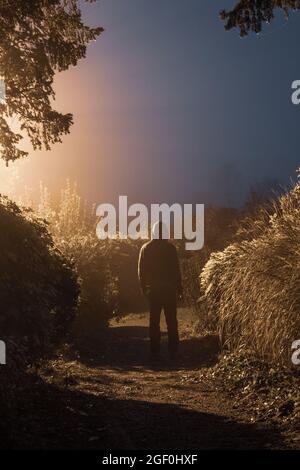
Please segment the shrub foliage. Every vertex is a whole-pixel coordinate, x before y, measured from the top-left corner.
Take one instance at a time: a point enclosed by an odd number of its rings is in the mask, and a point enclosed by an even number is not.
[[[260,357],[268,360],[290,364],[292,342],[299,337],[300,327],[300,252],[299,248],[300,230],[300,183],[298,182],[291,191],[284,194],[274,203],[273,210],[260,210],[252,219],[248,217],[239,231],[237,241],[228,246],[225,250],[213,253],[201,273],[200,280],[203,294],[202,303],[206,312],[206,323],[212,329],[218,329],[223,345],[232,350],[239,348],[250,349]]]
[[[54,245],[53,240],[48,231],[46,224],[33,215],[32,211],[22,209],[8,199],[0,196],[0,264],[1,268],[0,277],[0,295],[1,299],[0,322],[1,340],[13,338],[14,342],[22,344],[31,360],[39,358],[61,339],[66,332],[74,316],[79,291],[76,275],[71,264]]]

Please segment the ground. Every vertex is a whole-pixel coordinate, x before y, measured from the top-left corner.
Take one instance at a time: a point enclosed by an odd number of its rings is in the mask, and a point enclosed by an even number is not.
[[[20,409],[20,424],[12,437],[14,446],[32,448],[154,449],[257,449],[284,448],[285,444],[278,430],[263,423],[253,423],[249,415],[234,407],[235,403],[215,388],[209,380],[201,379],[198,372],[215,364],[218,356],[218,340],[214,337],[194,338],[190,332],[191,314],[182,309],[179,313],[181,337],[181,359],[176,363],[169,362],[167,357],[165,332],[162,338],[164,360],[158,364],[152,364],[148,356],[148,344],[147,315],[130,315],[117,322],[113,322],[106,334],[103,342],[82,350],[74,357],[64,355],[51,362],[47,368],[41,371],[43,390],[41,395],[41,381],[37,380],[32,390],[31,399],[25,409]]]

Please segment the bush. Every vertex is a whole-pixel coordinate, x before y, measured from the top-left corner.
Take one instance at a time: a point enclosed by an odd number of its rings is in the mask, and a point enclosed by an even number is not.
[[[53,237],[55,244],[68,260],[75,265],[79,280],[81,293],[72,332],[76,335],[76,340],[99,335],[114,313],[115,307],[115,286],[109,268],[107,247],[97,239],[95,230],[96,226],[95,207],[86,205],[78,193],[77,185],[68,181],[62,190],[58,200],[50,194],[46,187],[41,186],[39,204],[32,205],[39,216],[47,220],[49,224],[49,229]]]
[[[118,238],[109,240],[99,240],[96,236],[96,223],[95,206],[85,204],[78,192],[77,185],[67,181],[60,198],[57,202],[45,187],[41,187],[39,203],[35,209],[39,215],[49,221],[49,227],[56,244],[66,257],[74,262],[79,276],[81,288],[81,297],[74,331],[76,336],[89,337],[100,334],[111,318],[129,312],[145,309],[145,303],[139,288],[137,273],[137,268],[139,249],[143,241],[122,240]]]
[[[116,281],[112,278],[109,265],[108,248],[106,244],[100,244],[94,235],[90,233],[78,234],[68,239],[61,240],[57,238],[57,242],[60,248],[69,259],[74,259],[79,276],[81,291],[80,299],[73,331],[77,339],[79,337],[83,339],[87,337],[98,336],[108,324],[109,320],[114,315],[116,308],[117,298]]]
[[[1,340],[12,338],[14,342],[22,344],[26,351],[25,355],[28,361],[35,361],[48,351],[61,340],[73,320],[79,292],[76,275],[71,264],[66,259],[56,248],[44,222],[35,217],[31,211],[19,208],[16,204],[4,197],[0,196],[0,264],[1,268],[0,279],[0,295],[1,301],[0,322]]]
[[[117,311],[118,315],[122,315],[134,312],[144,312],[147,307],[147,303],[139,285],[138,274],[137,270],[138,266],[138,261],[140,248],[144,244],[146,240],[133,240],[129,239],[114,239],[106,241],[107,248],[111,273],[112,276],[115,281],[116,291],[117,295],[116,300]]]
[[[205,209],[205,227],[204,246],[202,250],[194,252],[186,252],[182,242],[179,247],[179,253],[181,261],[183,286],[185,303],[188,307],[192,308],[199,319],[197,327],[197,330],[206,330],[210,327],[206,313],[203,309],[203,305],[198,301],[201,294],[199,283],[199,274],[209,259],[212,252],[223,249],[230,243],[235,232],[237,223],[240,217],[240,211],[234,208],[218,207],[209,207]]]
[[[254,218],[247,218],[238,235],[238,240],[223,251],[212,254],[201,274],[200,279],[203,294],[202,301],[207,314],[206,323],[219,332],[223,345],[232,350],[239,348],[250,349],[259,357],[271,361],[291,364],[291,343],[300,336],[300,252],[299,248],[300,232],[300,182],[291,191],[281,196],[273,206],[273,210],[260,210]]]

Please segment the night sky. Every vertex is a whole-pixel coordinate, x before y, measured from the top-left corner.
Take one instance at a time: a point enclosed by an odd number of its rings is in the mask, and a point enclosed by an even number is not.
[[[283,19],[281,11],[276,12],[279,19],[274,24],[265,26],[262,34],[240,39],[236,30],[226,34],[218,15],[220,8],[234,6],[235,0],[102,0],[96,4],[84,5],[84,18],[89,24],[103,26],[106,32],[88,48],[87,59],[80,62],[79,66],[59,75],[56,80],[57,100],[56,107],[60,110],[74,113],[75,124],[70,135],[50,152],[34,152],[20,169],[21,179],[26,184],[35,188],[41,179],[51,188],[57,188],[66,177],[77,180],[82,192],[89,200],[97,202],[114,202],[120,194],[128,195],[133,202],[192,202],[242,205],[252,185],[280,183],[288,185],[290,177],[296,178],[296,170],[300,162],[299,149],[300,108],[291,104],[291,82],[300,78],[300,55],[298,48],[300,33],[300,13],[293,13],[288,22]]]

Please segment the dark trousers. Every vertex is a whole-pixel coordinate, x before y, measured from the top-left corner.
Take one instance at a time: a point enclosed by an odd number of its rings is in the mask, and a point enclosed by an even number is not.
[[[179,341],[177,315],[177,305],[176,294],[175,292],[167,293],[155,293],[153,292],[149,294],[150,316],[150,337],[151,353],[159,353],[160,349],[160,320],[162,308],[164,311],[168,333],[168,348],[170,353],[175,353],[178,351]]]

